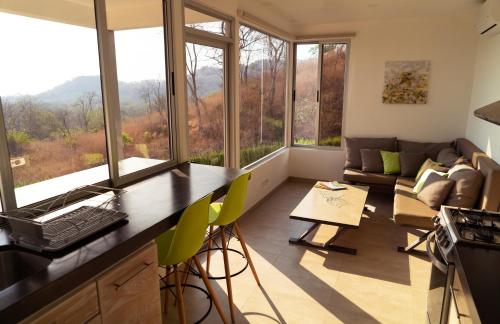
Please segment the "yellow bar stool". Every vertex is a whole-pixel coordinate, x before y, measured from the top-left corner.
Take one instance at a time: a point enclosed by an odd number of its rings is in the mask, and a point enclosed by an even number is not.
[[[256,271],[247,248],[244,238],[238,225],[237,221],[241,215],[244,206],[244,202],[246,197],[250,173],[245,173],[233,181],[223,202],[221,203],[217,202],[210,204],[209,213],[209,233],[207,255],[207,272],[209,272],[214,226],[218,226],[220,230],[225,272],[225,276],[227,287],[231,318],[233,324],[235,320],[233,297],[231,281],[231,277],[228,254],[228,242],[225,232],[226,228],[231,227],[231,234],[234,227],[237,239],[239,240],[248,263],[252,271],[254,277],[258,285],[261,285]]]
[[[203,244],[208,224],[209,205],[213,194],[209,194],[186,208],[182,214],[175,228],[169,230],[156,238],[156,242],[158,246],[158,259],[159,265],[166,267],[166,278],[169,274],[169,270],[172,266],[175,280],[175,286],[178,312],[181,323],[186,324],[186,319],[185,306],[183,296],[183,291],[178,266],[182,263],[188,263],[192,258],[215,306],[223,322],[227,323],[225,316],[217,297],[199,260],[197,253]],[[166,311],[168,296],[168,288],[165,288],[165,309]],[[165,278],[167,283],[169,279]]]

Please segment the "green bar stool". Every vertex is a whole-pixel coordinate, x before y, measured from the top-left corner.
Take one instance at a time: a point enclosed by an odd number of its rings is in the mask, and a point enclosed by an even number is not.
[[[177,302],[177,309],[181,323],[186,324],[185,306],[182,293],[181,282],[179,275],[178,265],[193,260],[223,322],[227,323],[225,316],[216,295],[200,262],[197,253],[203,244],[208,224],[209,205],[213,194],[209,194],[186,208],[182,214],[175,228],[171,229],[157,237],[156,241],[158,248],[158,261],[159,265],[166,266],[168,276],[169,267],[173,267],[175,282]],[[165,311],[167,306],[166,304],[168,292],[165,290]]]
[[[207,252],[207,272],[209,272],[210,264],[210,252],[212,248],[212,239],[214,226],[220,227],[220,231],[223,255],[224,260],[225,276],[227,287],[231,318],[233,324],[235,320],[233,297],[228,255],[228,241],[225,235],[225,230],[229,225],[235,230],[237,238],[240,242],[246,259],[252,271],[254,277],[258,285],[261,285],[256,271],[252,261],[242,234],[237,222],[242,212],[247,191],[250,173],[245,173],[234,180],[231,184],[223,203],[217,202],[210,204],[209,213],[209,238],[207,243],[208,247]]]

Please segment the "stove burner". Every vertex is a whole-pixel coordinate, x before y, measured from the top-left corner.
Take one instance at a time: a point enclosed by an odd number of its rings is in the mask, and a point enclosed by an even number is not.
[[[489,242],[494,242],[494,237],[493,233],[490,229],[486,228],[479,228],[474,231],[474,239],[478,241],[486,242],[491,243]]]
[[[481,210],[464,209],[448,207],[445,210],[444,215],[446,215],[449,231],[457,233],[455,236],[459,242],[482,245],[486,245],[492,248],[496,248],[500,249],[500,213]]]

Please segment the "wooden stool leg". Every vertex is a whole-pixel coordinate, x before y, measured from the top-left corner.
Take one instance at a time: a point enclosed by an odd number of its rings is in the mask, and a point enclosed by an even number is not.
[[[246,258],[249,264],[252,271],[254,277],[259,287],[260,286],[261,286],[257,273],[251,258],[247,248],[246,243],[244,239],[238,224],[235,222],[234,224],[234,228],[239,239],[244,252]]]
[[[164,314],[167,315],[168,309],[169,292],[169,288],[167,287],[169,284],[169,272],[170,268],[171,267],[167,266],[165,268],[165,281],[164,283],[166,287],[165,286],[164,292],[165,290],[164,303]]]
[[[227,243],[224,231],[225,231],[225,226],[221,226],[221,237],[223,249],[224,264],[226,280],[227,287],[228,293],[228,297],[230,310],[231,320],[232,323],[235,323],[234,305],[233,300],[232,290],[231,277],[229,263],[227,245]]]
[[[211,256],[211,252],[210,250],[212,247],[212,241],[213,229],[213,225],[209,226],[209,236],[207,246],[207,255],[206,259],[207,261],[206,268],[206,272],[209,273]]]
[[[207,275],[202,266],[199,260],[198,256],[194,256],[194,261],[198,270],[207,289],[208,290],[217,310],[224,324],[228,323],[227,322],[226,318],[217,296],[210,283],[208,279]]]
[[[179,317],[179,319],[182,324],[186,324],[186,319],[184,302],[182,292],[181,282],[179,276],[177,265],[174,265],[174,272],[176,289],[177,299],[177,306]]]

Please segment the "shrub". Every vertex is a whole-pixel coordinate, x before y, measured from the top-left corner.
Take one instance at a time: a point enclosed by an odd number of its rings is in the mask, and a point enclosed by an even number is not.
[[[224,166],[224,152],[222,151],[217,151],[214,150],[210,151],[201,153],[191,156],[190,161],[194,163],[195,163],[218,166]]]
[[[341,136],[331,136],[320,140],[320,145],[333,146],[340,146],[341,144]]]
[[[83,155],[84,164],[87,166],[96,166],[100,165],[104,163],[104,155],[100,153],[87,153]]]
[[[294,140],[294,144],[303,145],[313,145],[315,144],[315,140],[314,139],[298,138]]]
[[[283,146],[284,143],[278,142],[277,143],[261,144],[243,148],[240,151],[240,165],[245,166],[275,151]]]
[[[122,132],[122,141],[124,145],[131,145],[134,141],[134,140],[128,133],[124,132]]]
[[[21,155],[23,152],[23,146],[29,143],[31,139],[28,133],[21,131],[13,130],[8,132],[7,137],[7,138],[9,149],[12,155]]]

